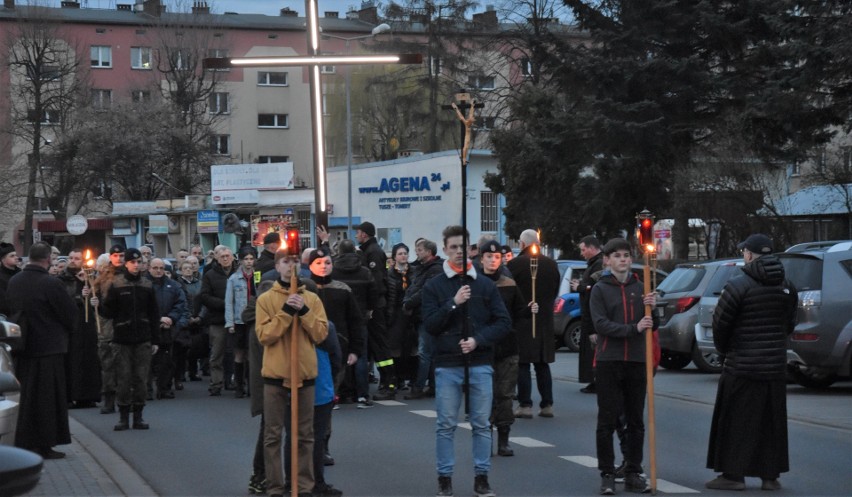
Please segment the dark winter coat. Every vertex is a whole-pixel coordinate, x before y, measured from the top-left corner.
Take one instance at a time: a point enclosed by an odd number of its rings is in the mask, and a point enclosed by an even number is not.
[[[9,280],[15,275],[22,271],[18,268],[10,269],[0,263],[0,314],[4,314],[8,316],[10,313],[6,296],[6,292]]]
[[[384,280],[387,268],[387,256],[378,243],[375,237],[371,237],[360,245],[362,263],[361,265],[368,268],[372,275],[375,286],[375,309],[384,309],[387,305],[386,296],[387,292]]]
[[[346,284],[351,290],[362,312],[362,316],[366,319],[366,313],[377,308],[378,290],[371,271],[362,265],[361,257],[354,253],[340,254],[333,262],[332,279]],[[340,326],[338,326],[338,334],[340,334]]]
[[[7,290],[10,319],[23,327],[24,349],[21,353],[24,357],[40,357],[67,353],[70,333],[72,332],[77,319],[77,308],[60,280],[50,275],[43,267],[29,263],[23,270],[12,276],[8,283]]]
[[[133,275],[123,270],[116,274],[111,286],[103,300],[101,308],[104,317],[113,320],[113,343],[133,345],[148,342],[159,345],[159,325],[160,313],[151,280],[139,274]]]
[[[470,366],[492,364],[494,347],[512,328],[512,321],[495,284],[487,278],[478,275],[471,269],[466,277],[454,273],[445,262],[443,275],[430,279],[423,289],[423,323],[425,331],[434,337],[434,359],[436,367],[461,367],[466,363],[459,342],[467,336],[474,337],[478,346],[469,354]],[[463,284],[471,286],[471,299],[461,306],[456,306],[453,299]],[[467,307],[468,325],[466,330],[464,324],[465,307]]]
[[[593,365],[594,361],[594,346],[590,341],[589,336],[595,334],[590,305],[590,299],[592,287],[598,281],[592,276],[601,271],[603,266],[603,253],[601,251],[587,261],[587,267],[581,276],[577,291],[579,297],[581,312],[581,331],[578,364],[578,381],[585,383],[594,381]]]
[[[254,266],[254,270],[258,271],[262,274],[273,269],[275,265],[274,262],[274,253],[264,249],[259,256],[256,261]]]
[[[318,284],[315,291],[323,303],[328,320],[335,325],[339,343],[344,355],[354,353],[360,357],[366,352],[365,344],[367,335],[366,324],[354,295],[350,288],[344,283],[333,280],[327,284]]]
[[[501,340],[495,345],[494,356],[496,360],[519,354],[516,325],[521,319],[531,317],[531,310],[513,279],[505,275],[501,271],[489,276],[481,272],[482,276],[495,282],[499,293],[509,313],[513,323],[511,331]]]
[[[555,353],[553,323],[553,304],[558,295],[560,276],[557,263],[552,259],[543,255],[539,255],[536,283],[536,301],[539,305],[539,312],[536,316],[536,333],[534,339],[532,335],[532,318],[522,318],[516,325],[519,344],[519,363],[551,363],[555,361]],[[532,301],[532,281],[530,269],[530,263],[529,246],[506,265],[526,301]]]
[[[787,337],[795,327],[798,298],[797,291],[791,282],[785,280],[784,267],[776,256],[768,255],[761,257],[742,267],[742,274],[730,280],[723,289],[713,316],[713,340],[718,351],[725,355],[724,372],[737,376],[761,380],[777,380],[785,378],[786,370]]]
[[[159,309],[160,317],[169,317],[173,323],[170,329],[160,329],[160,336],[159,343],[170,343],[178,332],[188,324],[189,315],[185,293],[179,283],[165,276],[157,279],[152,278],[152,284]]]
[[[434,277],[443,274],[443,260],[440,256],[436,256],[429,261],[419,264],[414,275],[414,281],[406,291],[403,302],[404,310],[412,312],[411,319],[416,325],[422,322],[421,308],[422,304],[422,289],[429,280]]]
[[[220,325],[225,325],[225,300],[227,284],[227,280],[237,267],[237,264],[231,264],[231,271],[226,271],[218,264],[213,264],[204,271],[202,278],[202,286],[200,294],[201,303],[207,310],[205,318],[207,324]]]
[[[413,277],[413,272],[410,266],[404,271],[400,271],[394,267],[387,270],[385,284],[387,291],[387,306],[386,310],[388,323],[392,323],[397,314],[403,312],[402,308],[405,292],[412,282]]]
[[[622,285],[611,272],[605,272],[592,288],[590,303],[593,324],[598,335],[595,362],[610,361],[645,362],[646,340],[644,334],[639,332],[637,324],[644,316],[643,292],[645,286],[633,272],[629,273],[627,279]],[[659,325],[657,313],[652,313],[654,324],[653,329],[657,329]]]

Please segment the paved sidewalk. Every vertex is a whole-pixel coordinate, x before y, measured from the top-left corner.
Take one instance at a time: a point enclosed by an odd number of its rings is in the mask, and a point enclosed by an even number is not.
[[[69,445],[57,446],[56,449],[66,453],[66,458],[55,460],[45,460],[43,472],[38,486],[26,495],[33,497],[59,497],[82,496],[110,497],[115,496],[157,496],[154,491],[120,456],[88,429],[71,417],[69,419],[73,442]]]

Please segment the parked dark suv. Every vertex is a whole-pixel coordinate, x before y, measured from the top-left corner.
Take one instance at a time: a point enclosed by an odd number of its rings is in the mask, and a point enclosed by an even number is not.
[[[790,376],[800,385],[810,388],[824,388],[830,386],[840,377],[849,377],[852,373],[852,241],[845,241],[809,250],[788,252],[777,254],[785,268],[786,276],[796,287],[799,296],[798,323],[789,341],[788,362]]]

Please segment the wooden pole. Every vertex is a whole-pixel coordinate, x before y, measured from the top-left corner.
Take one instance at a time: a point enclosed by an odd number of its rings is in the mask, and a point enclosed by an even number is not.
[[[537,245],[531,245],[530,254],[531,289],[531,299],[534,303],[536,300],[536,287],[538,263],[538,250]],[[533,313],[531,325],[532,338],[536,339],[536,313]]]
[[[650,328],[645,331],[646,358],[646,378],[648,410],[648,437],[649,443],[650,483],[652,495],[656,495],[657,482],[656,477],[655,430],[654,389],[653,331],[654,330]],[[645,250],[644,257],[643,279],[644,285],[644,295],[648,295],[652,292],[651,283],[649,252]],[[650,305],[645,304],[645,317],[651,317],[653,310]]]
[[[290,437],[291,445],[290,449],[291,459],[290,470],[291,492],[291,497],[298,497],[298,416],[299,412],[298,401],[298,390],[297,386],[299,369],[298,364],[299,359],[298,354],[298,316],[294,313],[291,326],[290,383],[291,420],[290,427]],[[294,265],[291,271],[290,291],[290,295],[295,295],[298,291],[298,277],[296,268]]]

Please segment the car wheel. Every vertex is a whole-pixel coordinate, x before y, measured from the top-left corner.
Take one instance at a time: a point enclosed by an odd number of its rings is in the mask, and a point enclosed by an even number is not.
[[[694,344],[691,357],[692,361],[700,371],[707,373],[721,373],[723,366],[723,356],[716,351],[708,352],[704,352],[699,348],[697,344]]]
[[[788,373],[796,383],[806,388],[819,389],[827,388],[837,381],[837,376],[829,373],[819,372],[805,366],[794,366],[788,367]]]
[[[580,350],[581,338],[581,328],[582,322],[579,320],[575,320],[567,326],[563,335],[565,345],[567,346],[570,351],[577,352]]]
[[[673,352],[662,351],[661,355],[660,366],[666,369],[673,370],[680,370],[686,367],[690,363],[692,359],[690,355],[686,354],[672,353]]]

